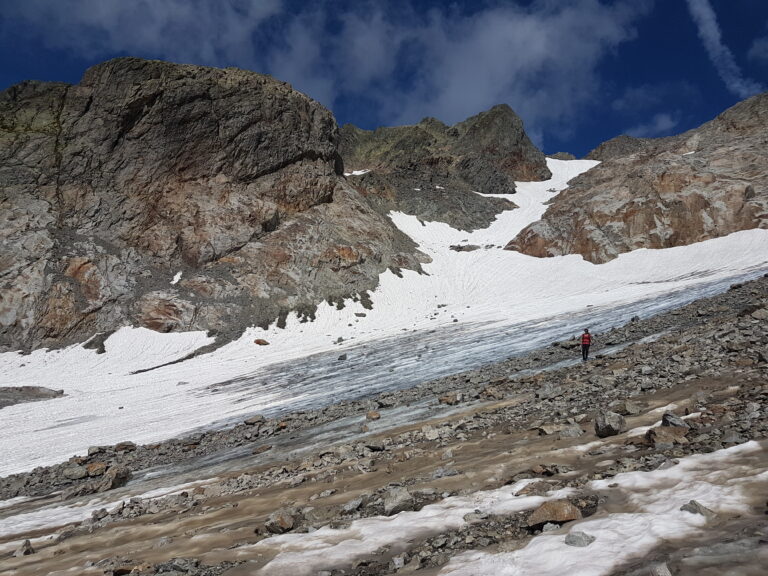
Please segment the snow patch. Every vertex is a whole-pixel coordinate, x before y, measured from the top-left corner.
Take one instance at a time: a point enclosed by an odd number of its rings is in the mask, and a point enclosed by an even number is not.
[[[182,276],[182,272],[180,271],[176,273],[170,283],[172,285],[174,285],[178,283]]]
[[[497,576],[562,576],[564,566],[568,566],[568,574],[575,576],[602,576],[612,573],[615,568],[635,558],[641,558],[663,543],[692,536],[701,530],[707,522],[706,517],[679,510],[681,506],[693,500],[718,513],[750,514],[751,510],[749,492],[768,482],[768,464],[765,458],[765,447],[753,441],[742,445],[708,454],[690,456],[681,460],[677,466],[663,470],[623,473],[607,480],[593,481],[590,486],[594,490],[606,492],[621,492],[627,500],[628,511],[584,520],[571,525],[571,530],[582,531],[595,537],[595,541],[586,549],[565,545],[564,534],[545,534],[535,537],[525,548],[509,553],[468,552],[455,557],[439,572],[440,576],[475,576],[479,574],[493,574]]]
[[[352,562],[356,559],[372,554],[384,546],[401,547],[409,541],[421,539],[466,525],[465,515],[478,511],[488,514],[509,514],[535,508],[547,500],[566,497],[573,493],[572,488],[554,491],[546,496],[514,496],[532,480],[522,480],[513,485],[491,491],[481,491],[468,496],[447,498],[438,503],[429,505],[416,512],[404,512],[388,517],[374,517],[356,520],[346,529],[332,529],[327,526],[308,534],[288,534],[272,537],[254,545],[237,548],[236,552],[247,555],[256,550],[277,550],[277,555],[257,573],[272,576],[308,576]]]

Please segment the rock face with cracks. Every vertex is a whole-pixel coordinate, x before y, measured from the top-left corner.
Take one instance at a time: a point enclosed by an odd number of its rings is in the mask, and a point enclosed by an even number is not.
[[[200,328],[235,337],[246,325],[267,324],[292,310],[311,315],[315,305],[326,299],[334,301],[375,288],[379,274],[389,268],[420,268],[416,247],[339,175],[343,169],[337,147],[338,130],[332,114],[316,102],[271,77],[235,69],[215,69],[123,57],[88,69],[79,85],[25,82],[0,93],[0,332],[0,350],[65,344],[131,324],[165,332]]]
[[[350,175],[349,180],[376,205],[385,211],[398,210],[415,215],[424,220],[445,222],[456,228],[471,230],[489,225],[499,211],[515,207],[512,203],[503,199],[483,197],[475,193],[508,194],[515,192],[515,181],[543,180],[551,176],[543,153],[536,148],[525,133],[522,121],[509,106],[499,105],[450,127],[433,118],[426,118],[416,125],[380,128],[374,131],[367,131],[348,124],[341,128],[341,152]]]
[[[576,253],[593,263],[603,263],[625,252],[641,248],[659,249],[691,244],[743,230],[768,227],[768,92],[739,103],[704,125],[678,136],[655,140],[620,137],[602,145],[590,156],[602,160],[601,164],[571,181],[569,188],[556,197],[542,218],[524,229],[506,247],[538,258]]]

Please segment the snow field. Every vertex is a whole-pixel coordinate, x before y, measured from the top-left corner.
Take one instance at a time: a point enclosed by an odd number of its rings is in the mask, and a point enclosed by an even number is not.
[[[540,259],[500,249],[528,224],[540,218],[548,202],[573,177],[595,165],[593,161],[547,161],[554,177],[547,182],[521,183],[512,199],[520,208],[500,214],[490,227],[469,234],[440,223],[422,223],[415,217],[395,212],[390,216],[396,225],[413,238],[433,261],[423,266],[426,274],[404,271],[402,279],[388,271],[381,275],[379,288],[371,294],[373,310],[349,300],[342,311],[326,303],[320,304],[315,322],[303,323],[291,316],[285,329],[248,329],[241,338],[203,356],[138,374],[133,372],[178,360],[212,341],[203,333],[159,334],[140,328],[122,328],[105,341],[106,354],[76,346],[57,351],[39,350],[27,356],[15,353],[0,354],[0,385],[35,385],[64,390],[66,396],[49,401],[20,404],[2,409],[4,433],[0,439],[0,477],[57,462],[97,444],[112,444],[129,439],[138,443],[157,442],[220,421],[297,402],[297,394],[290,389],[269,391],[254,389],[248,397],[222,387],[217,394],[209,394],[209,387],[231,380],[257,374],[268,365],[401,335],[404,331],[426,332],[455,325],[504,327],[584,311],[610,308],[719,280],[724,281],[740,274],[768,269],[768,230],[750,230],[695,245],[665,250],[636,250],[598,267],[576,256]],[[493,247],[469,252],[449,251],[449,245],[467,243]],[[327,388],[329,402],[346,384],[342,380]],[[255,346],[254,338],[268,339],[270,346]]]

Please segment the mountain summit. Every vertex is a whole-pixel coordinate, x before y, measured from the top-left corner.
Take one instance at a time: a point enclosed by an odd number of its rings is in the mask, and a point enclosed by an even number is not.
[[[79,85],[26,82],[0,93],[0,188],[3,291],[0,295],[0,348],[26,348],[77,341],[130,324],[162,331],[200,329],[238,336],[244,326],[268,323],[294,309],[309,315],[322,300],[339,300],[376,287],[379,274],[390,268],[420,268],[414,244],[344,181],[338,147],[338,129],[332,114],[318,103],[271,77],[235,69],[225,70],[122,57],[88,69]]]

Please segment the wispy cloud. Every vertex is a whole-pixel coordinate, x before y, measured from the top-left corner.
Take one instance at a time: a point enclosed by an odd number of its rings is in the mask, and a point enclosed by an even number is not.
[[[529,132],[536,134],[570,131],[583,109],[602,96],[599,64],[623,43],[635,37],[634,23],[649,11],[653,0],[576,0],[566,3],[553,0],[534,0],[519,6],[511,3],[485,3],[468,12],[450,4],[424,13],[408,2],[400,2],[396,11],[371,0],[352,2],[321,1],[295,11],[296,5],[274,0],[75,0],[66,2],[30,1],[4,4],[2,18],[11,26],[20,23],[37,31],[41,41],[54,48],[68,50],[89,59],[126,54],[217,66],[234,65],[275,75],[331,107],[340,99],[364,98],[371,103],[381,123],[415,122],[428,114],[450,123],[506,101],[525,119]]]
[[[659,113],[654,115],[650,122],[637,125],[626,130],[626,134],[636,137],[657,137],[669,135],[675,127],[679,124],[679,120],[677,114],[663,113]]]
[[[729,91],[741,98],[746,98],[764,90],[760,84],[744,76],[736,62],[732,52],[724,45],[719,24],[715,13],[709,0],[687,0],[688,9],[697,27],[699,36],[707,52],[709,57]]]
[[[224,66],[239,61],[253,61],[254,55],[251,33],[266,19],[282,10],[282,0],[260,0],[256,1],[224,0],[220,2],[205,0],[82,0],[51,2],[44,0],[26,0],[18,3],[4,3],[2,14],[4,19],[23,22],[36,28],[42,41],[50,47],[70,50],[81,56],[93,58],[118,54],[150,55],[180,62]]]

